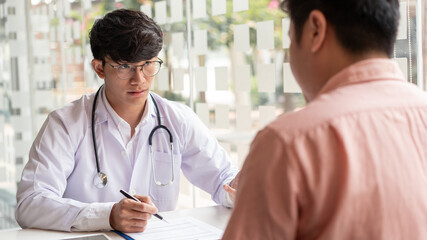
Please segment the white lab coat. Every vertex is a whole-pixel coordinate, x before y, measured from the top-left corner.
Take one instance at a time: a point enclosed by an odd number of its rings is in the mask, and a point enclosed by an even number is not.
[[[190,108],[182,104],[171,102],[152,93],[156,100],[160,112],[162,124],[170,130],[174,140],[175,180],[171,186],[159,187],[154,183],[148,145],[148,137],[151,131],[157,124],[157,115],[152,100],[148,97],[148,115],[143,126],[133,139],[136,143],[135,156],[128,156],[125,145],[107,110],[102,98],[98,97],[95,118],[95,132],[101,172],[108,174],[108,184],[103,188],[98,190],[93,183],[93,178],[97,174],[91,130],[91,113],[94,94],[86,95],[66,106],[49,114],[31,148],[28,162],[23,171],[17,194],[16,221],[23,227],[39,228],[69,231],[76,217],[83,208],[92,204],[96,210],[97,203],[111,203],[118,202],[124,197],[118,190],[124,189],[130,192],[150,196],[153,202],[160,211],[174,210],[178,199],[180,168],[191,183],[211,194],[214,201],[223,205],[226,193],[221,186],[230,182],[237,173],[237,169],[232,167],[225,151]],[[154,159],[157,179],[166,183],[171,177],[171,162],[169,152],[170,146],[168,138],[153,142],[155,149]],[[103,220],[108,223],[108,219]]]

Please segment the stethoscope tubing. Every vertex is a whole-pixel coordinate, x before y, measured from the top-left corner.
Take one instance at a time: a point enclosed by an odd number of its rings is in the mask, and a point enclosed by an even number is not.
[[[166,186],[172,184],[174,180],[174,167],[173,144],[173,137],[169,129],[165,126],[161,124],[161,119],[159,109],[157,103],[152,95],[153,94],[149,94],[154,104],[157,116],[158,125],[152,129],[149,135],[149,147],[151,158],[153,174],[154,182],[155,180],[156,185],[161,186]],[[162,183],[159,181],[157,181],[154,168],[154,162],[152,150],[152,140],[155,130],[162,129],[166,130],[169,135],[170,145],[171,148],[172,174],[171,180],[167,183]],[[92,109],[91,124],[92,124],[91,128],[93,145],[97,171],[97,176],[95,176],[100,178],[102,183],[103,178],[105,178],[105,181],[102,187],[106,185],[107,181],[106,174],[102,173],[100,168],[99,159],[96,141],[95,130],[95,113],[97,101],[100,92],[104,85],[100,86],[95,95],[93,104]]]

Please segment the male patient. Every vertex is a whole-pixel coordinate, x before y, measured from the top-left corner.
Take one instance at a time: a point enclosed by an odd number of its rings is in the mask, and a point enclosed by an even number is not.
[[[291,17],[290,37],[290,62],[293,73],[308,103],[303,110],[282,116],[258,133],[251,146],[250,152],[242,169],[233,213],[223,239],[364,239],[386,240],[395,239],[427,239],[427,95],[412,84],[406,82],[397,64],[389,58],[393,51],[399,19],[399,0],[344,0],[340,1],[320,0],[287,0],[280,5]]]

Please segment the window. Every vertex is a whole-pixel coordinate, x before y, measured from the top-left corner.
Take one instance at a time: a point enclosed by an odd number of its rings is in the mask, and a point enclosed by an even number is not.
[[[186,9],[186,0],[164,1],[160,0],[142,1],[115,1],[105,0],[91,1],[91,8],[80,9],[83,1],[63,0],[65,9],[57,9],[56,1],[43,1],[24,10],[15,8],[17,0],[5,0],[6,4],[0,4],[0,97],[5,100],[0,109],[0,131],[4,140],[0,142],[4,151],[0,151],[0,167],[5,161],[16,165],[16,171],[20,171],[19,165],[24,165],[25,158],[13,155],[14,140],[23,139],[21,129],[13,129],[10,116],[20,116],[31,112],[31,124],[40,127],[48,113],[88,92],[94,92],[101,82],[95,77],[90,63],[92,56],[86,35],[95,17],[120,7],[142,10],[157,21],[165,33],[165,44],[160,56],[165,62],[153,85],[152,90],[170,100],[185,104],[192,108],[216,137],[221,145],[229,154],[232,164],[239,167],[243,164],[250,143],[256,132],[281,113],[293,111],[305,105],[304,99],[290,71],[287,32],[288,23],[286,15],[277,8],[278,0],[190,0],[191,9]],[[427,20],[427,4],[420,0],[401,0],[401,24],[395,50],[394,57],[410,82],[425,89],[423,69],[427,69],[427,60],[423,61],[427,54],[427,24],[421,27]],[[11,28],[5,31],[8,16],[15,17],[20,10],[30,16],[34,13],[48,16],[49,26],[44,35]],[[210,196],[195,188],[182,178],[179,208],[211,205]],[[0,218],[0,229],[13,227],[13,203],[1,201],[4,195],[14,198],[16,182],[9,188],[0,188],[0,205],[11,212],[8,218]],[[12,99],[12,93],[29,93],[51,90],[52,98],[30,96],[35,105],[20,109]],[[47,40],[46,49],[34,49],[30,54],[25,46],[11,57],[10,41],[18,40],[18,35],[30,46],[34,46],[34,40]],[[34,56],[34,64],[49,65],[43,73],[35,82],[30,70],[36,66],[27,65],[27,61],[19,61],[21,56],[25,58]],[[72,22],[82,21],[81,39],[72,39],[75,29],[71,23],[61,29],[60,22]],[[35,138],[38,128],[31,133],[31,141]],[[192,19],[187,27],[187,11]],[[68,76],[72,76],[72,83],[68,83]],[[83,59],[75,62],[68,59]],[[26,25],[24,29],[32,29]]]

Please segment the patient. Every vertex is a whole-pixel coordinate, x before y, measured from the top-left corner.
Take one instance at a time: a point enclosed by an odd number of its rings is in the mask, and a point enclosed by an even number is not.
[[[319,0],[287,0],[281,4],[284,11],[288,12],[291,19],[290,36],[290,66],[308,104],[303,110],[282,116],[258,133],[251,146],[249,154],[242,169],[234,209],[223,239],[364,239],[386,240],[395,239],[427,239],[427,121],[427,95],[420,89],[406,81],[397,64],[389,58],[393,52],[399,21],[399,0],[351,0],[341,1]]]

